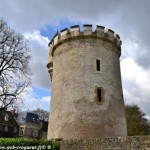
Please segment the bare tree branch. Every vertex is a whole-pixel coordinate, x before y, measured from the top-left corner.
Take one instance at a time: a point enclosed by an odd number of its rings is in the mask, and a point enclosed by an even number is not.
[[[34,113],[38,115],[40,120],[47,121],[48,121],[49,117],[49,112],[45,110],[38,108],[38,109],[31,111]]]
[[[21,100],[21,94],[26,91],[27,88],[30,84],[30,74],[29,62],[31,58],[30,56],[30,52],[28,43],[24,38],[23,36],[17,33],[7,25],[7,23],[1,19],[0,22],[0,107],[6,108],[13,107],[15,106],[16,101]]]

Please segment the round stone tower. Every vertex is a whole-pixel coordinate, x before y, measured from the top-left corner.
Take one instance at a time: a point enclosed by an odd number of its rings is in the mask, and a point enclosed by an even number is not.
[[[95,31],[92,31],[92,25],[84,25],[81,33],[80,28],[77,24],[69,29],[65,29],[57,33],[53,38],[49,44],[49,62],[47,66],[51,77],[52,83],[52,87],[51,104],[49,121],[48,132],[48,139],[60,138],[67,139],[110,137],[126,136],[127,134],[122,87],[120,69],[120,63],[119,58],[121,54],[121,43],[119,35],[114,33],[111,29],[106,29],[102,26],[96,26]]]

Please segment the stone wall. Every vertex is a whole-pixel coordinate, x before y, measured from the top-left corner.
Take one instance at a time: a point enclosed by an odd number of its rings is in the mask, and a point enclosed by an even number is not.
[[[75,140],[64,140],[60,142],[60,150],[150,150],[150,136],[138,136],[140,137],[133,136],[129,136],[131,137],[127,137],[109,138],[97,138],[93,139]]]

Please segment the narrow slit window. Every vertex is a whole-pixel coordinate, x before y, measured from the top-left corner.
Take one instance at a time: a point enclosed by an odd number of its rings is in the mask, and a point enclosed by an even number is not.
[[[102,93],[101,89],[97,89],[97,96],[98,102],[102,102]]]
[[[96,70],[99,71],[100,71],[100,60],[98,58],[96,61]]]

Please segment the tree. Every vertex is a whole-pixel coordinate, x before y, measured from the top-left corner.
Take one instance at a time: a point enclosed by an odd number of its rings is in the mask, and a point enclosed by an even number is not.
[[[7,108],[14,107],[16,103],[16,101],[21,100],[21,94],[26,91],[28,86],[29,86],[30,80],[29,76],[30,74],[29,62],[30,60],[30,53],[28,43],[24,38],[23,36],[17,33],[7,25],[7,23],[1,19],[0,22],[0,108]]]
[[[38,109],[31,111],[34,113],[38,115],[40,120],[47,121],[48,121],[49,117],[49,112],[45,110],[38,108]]]
[[[140,109],[137,105],[127,105],[126,107],[125,105],[126,118],[127,124],[127,128],[128,134],[129,136],[138,135],[146,135],[150,134],[150,122],[146,119],[145,115]]]

